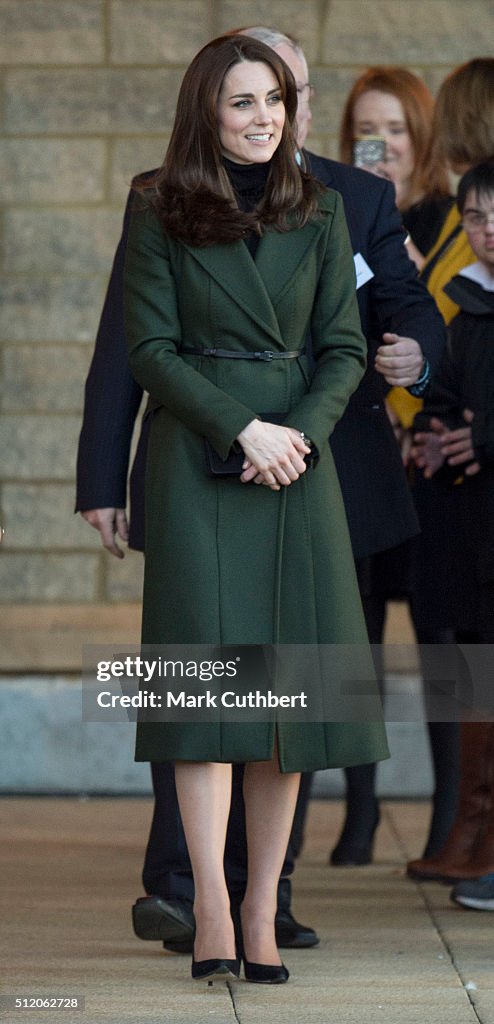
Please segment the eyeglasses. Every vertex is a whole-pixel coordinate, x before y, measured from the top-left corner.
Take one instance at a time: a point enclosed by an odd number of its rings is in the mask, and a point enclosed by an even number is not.
[[[489,223],[494,226],[494,210],[488,213],[481,211],[476,211],[472,210],[467,212],[463,215],[462,222],[465,229],[475,231],[484,230]]]
[[[305,83],[304,85],[297,87],[296,92],[297,90],[298,103],[301,105],[308,105],[314,100],[315,96],[315,90],[313,86],[309,83]]]

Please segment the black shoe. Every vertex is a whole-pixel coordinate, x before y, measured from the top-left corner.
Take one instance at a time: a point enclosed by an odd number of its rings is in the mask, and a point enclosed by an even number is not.
[[[194,917],[191,902],[183,899],[165,899],[159,896],[149,896],[138,899],[132,909],[133,926],[136,936],[144,940],[161,940],[166,948],[174,951],[183,953],[192,951],[195,927]]]
[[[215,958],[199,961],[192,960],[192,966],[191,968],[192,978],[196,980],[211,979],[215,977],[220,977],[226,980],[232,977],[238,978],[240,971],[240,963],[239,959],[222,959]]]
[[[320,940],[314,929],[303,925],[296,920],[289,909],[278,909],[275,918],[275,927],[276,943],[279,948],[308,948],[316,946]],[[235,932],[237,955],[242,958],[244,954],[240,912],[240,906],[232,903],[231,911]]]
[[[330,855],[329,863],[334,866],[350,867],[367,865],[372,862],[375,831],[378,825],[380,816],[377,802],[374,802],[374,806],[368,809],[366,817],[370,819],[365,823],[362,812],[357,821],[354,814],[348,814],[344,827],[339,840]]]
[[[303,925],[296,920],[289,909],[278,909],[276,913],[275,922],[275,930],[277,946],[280,948],[309,948],[317,945],[320,940],[314,929]]]
[[[180,954],[191,954],[193,951],[193,937],[190,940],[181,942],[163,940],[163,949]]]
[[[281,984],[286,982],[289,977],[289,973],[287,969],[283,964],[279,965],[268,965],[249,962],[244,959],[244,971],[246,981],[262,984]]]
[[[332,866],[351,867],[364,866],[372,863],[373,848],[373,844],[362,846],[353,846],[338,844],[331,853],[329,862]]]

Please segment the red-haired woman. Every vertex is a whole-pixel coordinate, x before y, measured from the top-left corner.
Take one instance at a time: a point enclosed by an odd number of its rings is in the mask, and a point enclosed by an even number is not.
[[[431,159],[431,130],[434,108],[434,99],[424,82],[417,76],[404,68],[391,66],[377,66],[369,68],[356,80],[346,102],[340,126],[340,155],[343,162],[352,163],[354,142],[369,135],[384,138],[386,145],[384,160],[374,169],[394,182],[396,201],[413,244],[410,254],[420,267],[425,256],[432,247],[453,202],[445,162],[438,159]]]

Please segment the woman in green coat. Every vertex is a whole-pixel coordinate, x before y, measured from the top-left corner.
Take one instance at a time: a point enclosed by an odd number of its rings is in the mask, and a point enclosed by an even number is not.
[[[317,184],[297,163],[293,127],[297,103],[294,79],[279,55],[255,39],[229,36],[215,40],[200,51],[185,74],[167,156],[154,181],[138,182],[127,255],[125,286],[126,324],[131,366],[137,380],[149,392],[152,421],[146,484],[146,558],[143,622],[144,645],[201,644],[255,649],[263,645],[306,645],[311,652],[332,644],[365,644],[366,637],[343,508],[328,438],[365,369],[365,343],[359,327],[353,264],[340,197]],[[193,976],[238,971],[223,860],[233,762],[246,762],[244,786],[250,875],[241,914],[248,980],[279,982],[287,978],[274,941],[276,890],[293,816],[300,771],[375,761],[388,755],[382,722],[289,721],[267,715],[264,721],[224,721],[220,714],[205,721],[141,721],[137,731],[137,759],[175,761],[178,797],[194,875],[196,933]],[[217,475],[237,451],[241,456],[238,475]],[[315,366],[311,374],[304,345],[310,329]],[[330,679],[324,693],[324,704],[331,709],[333,696]],[[300,679],[300,693],[311,680]]]

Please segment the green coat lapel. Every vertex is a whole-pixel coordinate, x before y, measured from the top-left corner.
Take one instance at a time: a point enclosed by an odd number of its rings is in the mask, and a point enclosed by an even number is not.
[[[290,287],[302,263],[307,252],[312,246],[326,223],[326,219],[319,221],[311,221],[301,229],[282,234],[274,231],[269,231],[261,238],[256,256],[256,269],[264,282],[272,304],[276,305],[287,288]]]
[[[199,248],[184,244],[184,248],[229,295],[233,301],[249,315],[277,344],[277,348],[285,348],[274,306],[292,281],[306,253],[320,233],[325,221],[310,222],[304,228],[285,233],[268,231],[260,240],[255,262],[242,241],[234,243]]]
[[[248,250],[243,241],[200,248],[184,244],[184,246],[190,254],[223,289],[237,305],[242,309],[276,342],[279,349],[284,347],[277,318],[264,283]]]

